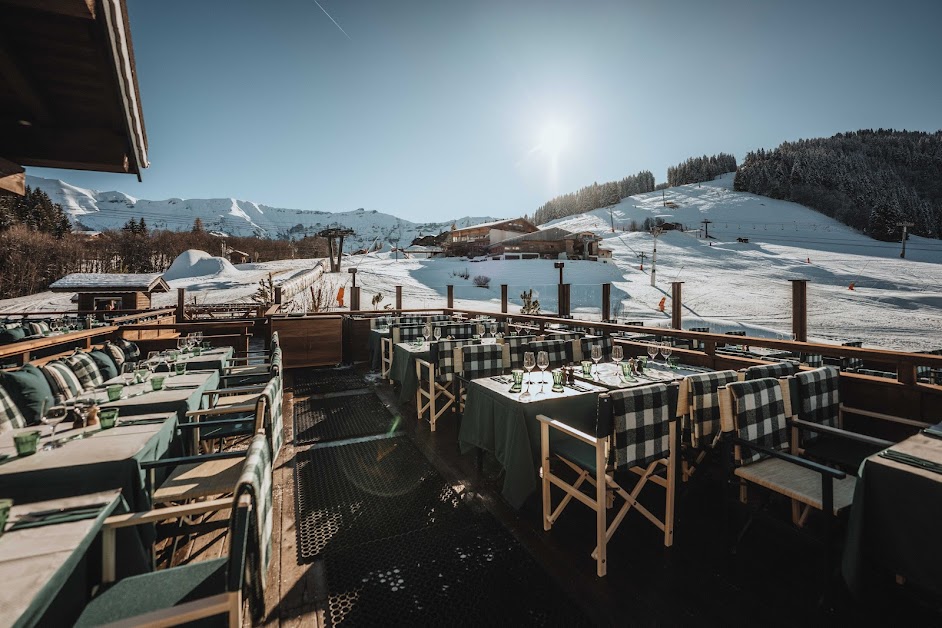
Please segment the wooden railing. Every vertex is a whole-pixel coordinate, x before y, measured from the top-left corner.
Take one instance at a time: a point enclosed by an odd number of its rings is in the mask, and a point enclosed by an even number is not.
[[[178,336],[196,332],[203,332],[205,340],[212,342],[216,346],[233,346],[237,352],[243,354],[249,350],[249,343],[257,322],[263,322],[254,320],[240,320],[236,321],[207,321],[178,323],[173,321],[164,323],[147,323],[121,326],[120,331],[123,337],[130,339],[135,335],[144,336],[148,332],[154,332],[152,337],[139,337],[133,341],[141,343],[147,348],[167,348]]]
[[[14,364],[21,365],[28,362],[41,363],[62,355],[69,353],[75,348],[90,349],[99,340],[103,341],[113,336],[118,330],[118,326],[103,326],[86,330],[82,330],[35,339],[21,341],[0,347],[0,364]]]

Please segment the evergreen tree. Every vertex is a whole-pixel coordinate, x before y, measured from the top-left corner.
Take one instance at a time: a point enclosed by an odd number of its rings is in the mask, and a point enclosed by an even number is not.
[[[204,232],[204,227],[201,218],[197,217],[194,221],[192,228],[192,232],[199,234]]]

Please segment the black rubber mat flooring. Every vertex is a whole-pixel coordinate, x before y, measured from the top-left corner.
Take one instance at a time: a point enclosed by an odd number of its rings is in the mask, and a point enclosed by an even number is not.
[[[342,392],[358,389],[367,388],[368,384],[355,370],[349,368],[345,369],[307,369],[296,374],[294,380],[294,385],[293,389],[296,396]]]
[[[374,392],[366,392],[362,394],[328,398],[303,399],[294,403],[295,444],[309,444],[396,432],[399,422]]]
[[[405,435],[317,448],[296,452],[295,467],[299,563],[322,561],[326,580],[327,618],[330,625],[589,625],[585,616],[518,543],[488,512],[477,512],[465,504]]]
[[[295,464],[298,547],[300,562],[308,562],[323,552],[354,546],[379,538],[392,537],[445,522],[460,523],[459,512],[466,509],[452,487],[438,474],[412,442],[403,435],[335,446],[327,446],[296,452]]]

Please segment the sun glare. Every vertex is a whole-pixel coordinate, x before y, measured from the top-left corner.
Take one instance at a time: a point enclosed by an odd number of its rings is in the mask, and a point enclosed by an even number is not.
[[[569,133],[568,128],[558,123],[553,122],[546,125],[541,132],[540,141],[540,148],[552,157],[558,156],[566,148],[569,138]]]

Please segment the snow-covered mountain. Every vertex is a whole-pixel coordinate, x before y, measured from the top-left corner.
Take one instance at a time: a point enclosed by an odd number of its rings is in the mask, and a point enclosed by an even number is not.
[[[354,230],[355,236],[345,240],[344,247],[347,251],[370,247],[378,240],[387,248],[397,242],[404,247],[421,235],[435,235],[450,228],[453,223],[460,227],[495,220],[491,217],[468,217],[440,222],[416,223],[374,210],[361,209],[338,213],[272,207],[234,198],[196,199],[173,198],[156,201],[136,198],[119,191],[102,192],[78,187],[59,180],[27,176],[27,185],[43,190],[68,213],[77,229],[99,231],[119,228],[130,219],[143,217],[151,228],[188,231],[198,217],[206,230],[236,236],[258,236],[285,239],[298,239],[332,226],[343,226]]]

